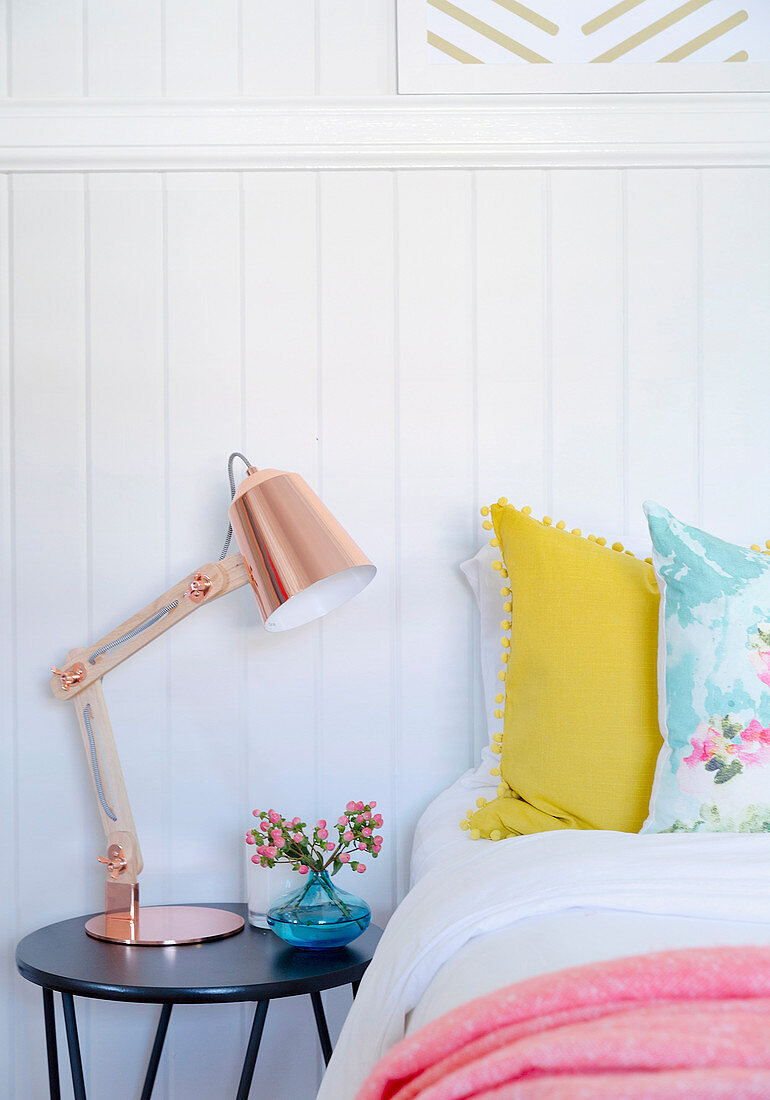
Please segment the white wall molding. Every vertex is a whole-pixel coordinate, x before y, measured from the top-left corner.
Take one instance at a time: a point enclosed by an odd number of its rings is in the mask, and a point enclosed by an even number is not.
[[[76,100],[51,102],[5,100],[0,110],[0,171],[44,171],[463,168],[658,167],[770,166],[770,93],[723,94],[448,97],[383,97],[372,99],[241,100],[205,102],[159,100],[115,101]]]

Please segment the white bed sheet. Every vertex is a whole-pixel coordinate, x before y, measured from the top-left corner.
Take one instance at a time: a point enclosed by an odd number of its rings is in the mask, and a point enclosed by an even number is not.
[[[473,939],[443,964],[427,987],[415,1009],[409,1015],[405,1034],[411,1034],[432,1020],[462,1004],[520,980],[568,967],[656,950],[666,950],[680,947],[770,943],[770,924],[736,920],[720,920],[573,907],[560,912],[523,919],[496,932]],[[482,849],[493,842],[470,840],[468,833],[459,829],[459,822],[478,797],[495,798],[496,782],[485,781],[491,761],[485,759],[477,769],[468,771],[430,804],[418,823],[413,846],[410,883],[413,887],[426,873],[468,853],[470,844]]]
[[[393,1044],[419,1026],[474,997],[532,975],[590,961],[679,946],[770,942],[770,836],[718,834],[637,835],[599,832],[557,831],[493,843],[469,840],[456,824],[480,792],[471,771],[431,804],[422,819],[415,846],[412,869],[415,885],[391,919],[344,1027],[317,1100],[352,1100],[377,1061]]]

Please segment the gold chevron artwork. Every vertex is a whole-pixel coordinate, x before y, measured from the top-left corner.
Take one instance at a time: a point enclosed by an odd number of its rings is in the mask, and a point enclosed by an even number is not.
[[[626,63],[747,62],[758,49],[764,61],[770,57],[770,0],[753,0],[743,5],[735,0],[620,0],[612,5],[608,0],[532,0],[528,6],[515,0],[425,0],[428,13],[426,30],[431,63],[492,64],[518,63],[541,64],[582,62],[604,64],[621,61]]]

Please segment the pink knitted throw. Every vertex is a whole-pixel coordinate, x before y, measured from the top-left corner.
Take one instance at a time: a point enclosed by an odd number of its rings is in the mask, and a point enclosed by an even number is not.
[[[454,1010],[398,1044],[380,1061],[356,1100],[642,1100],[711,1100],[768,1100],[770,1096],[770,947],[724,947],[655,953],[577,967],[517,983]]]

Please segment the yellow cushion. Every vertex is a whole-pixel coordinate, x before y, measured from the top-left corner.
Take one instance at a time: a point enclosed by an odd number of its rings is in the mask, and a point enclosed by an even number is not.
[[[661,744],[657,715],[657,643],[659,595],[651,564],[614,549],[537,520],[506,504],[491,507],[496,539],[502,551],[501,585],[511,588],[513,608],[510,647],[501,648],[501,669],[505,699],[499,796],[470,815],[465,827],[475,835],[493,839],[560,828],[601,829],[638,832],[646,817],[656,760]]]

